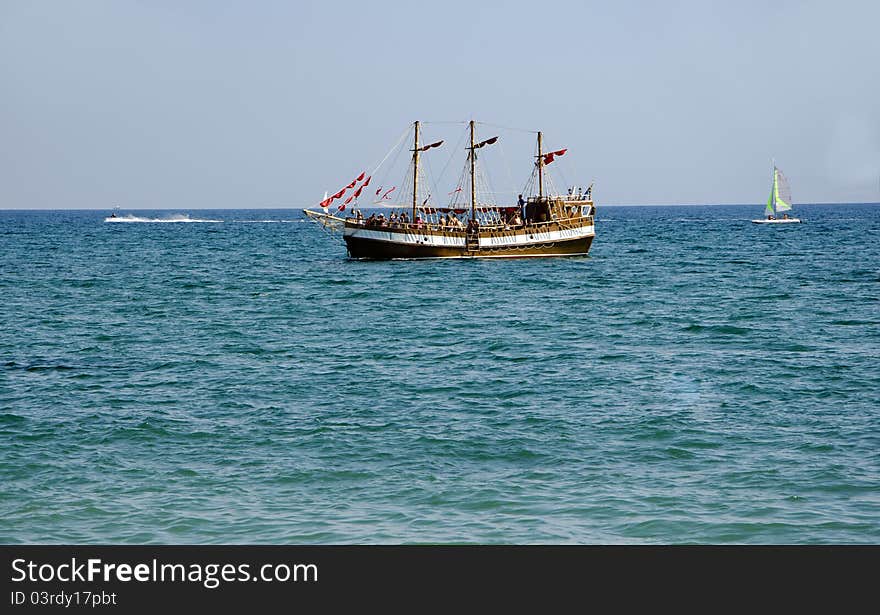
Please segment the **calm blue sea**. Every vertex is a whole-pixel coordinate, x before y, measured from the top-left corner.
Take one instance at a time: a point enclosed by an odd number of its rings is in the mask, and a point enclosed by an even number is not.
[[[596,241],[589,258],[492,261],[364,262],[346,260],[344,247],[293,210],[123,211],[154,222],[104,223],[105,211],[0,212],[0,543],[880,543],[880,205],[797,206],[806,224],[780,227],[749,224],[762,206],[599,207]],[[170,222],[177,213],[205,222]]]

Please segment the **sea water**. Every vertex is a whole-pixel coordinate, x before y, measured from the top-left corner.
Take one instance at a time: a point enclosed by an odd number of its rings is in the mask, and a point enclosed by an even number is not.
[[[129,223],[106,223],[107,212],[0,212],[0,543],[880,543],[880,205],[799,206],[802,225],[753,225],[763,208],[755,206],[599,207],[596,240],[587,258],[363,262],[346,259],[344,246],[293,210],[119,212]]]

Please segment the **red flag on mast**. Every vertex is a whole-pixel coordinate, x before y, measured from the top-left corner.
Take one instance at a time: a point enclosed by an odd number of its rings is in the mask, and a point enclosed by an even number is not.
[[[556,156],[563,156],[567,151],[567,149],[562,149],[560,150],[554,151],[544,155],[543,160],[544,164],[547,165],[553,162]]]
[[[355,181],[359,181],[363,180],[364,176],[365,176],[365,172],[362,172],[356,179]]]

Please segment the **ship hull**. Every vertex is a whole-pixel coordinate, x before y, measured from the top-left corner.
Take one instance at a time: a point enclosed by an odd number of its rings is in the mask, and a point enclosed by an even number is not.
[[[591,219],[588,225],[572,226],[547,225],[543,228],[535,228],[493,232],[483,232],[478,235],[451,231],[446,232],[406,230],[364,227],[356,224],[346,224],[344,239],[351,258],[384,260],[391,259],[461,258],[515,258],[569,256],[583,256],[588,254],[595,235]]]
[[[780,219],[774,219],[770,220],[766,219],[755,219],[751,220],[752,223],[761,224],[788,224],[801,223],[801,220],[796,218],[784,218]]]

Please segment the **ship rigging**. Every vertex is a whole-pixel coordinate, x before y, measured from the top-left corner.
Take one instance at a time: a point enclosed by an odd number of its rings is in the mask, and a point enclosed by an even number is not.
[[[575,256],[588,255],[595,233],[595,208],[592,198],[592,184],[585,190],[571,187],[566,195],[556,194],[545,172],[547,166],[566,153],[567,149],[544,152],[543,133],[537,131],[537,148],[530,178],[516,202],[500,205],[478,200],[478,182],[487,185],[478,165],[481,149],[497,144],[500,137],[494,136],[478,141],[474,121],[468,122],[468,143],[466,165],[447,206],[434,206],[430,192],[424,200],[420,191],[420,173],[423,154],[444,144],[443,140],[425,144],[421,143],[421,123],[417,121],[413,124],[411,173],[407,173],[403,188],[380,186],[373,192],[376,200],[372,205],[381,211],[366,217],[357,202],[373,178],[363,172],[345,187],[318,203],[321,211],[306,209],[303,213],[327,230],[341,234],[350,257],[362,259],[475,258],[497,258]],[[391,203],[395,192],[411,196],[409,204]],[[340,200],[335,213],[329,213],[335,200]],[[466,184],[469,202],[463,199]],[[383,212],[390,207],[391,211],[387,218]],[[346,199],[347,190],[354,190]]]

